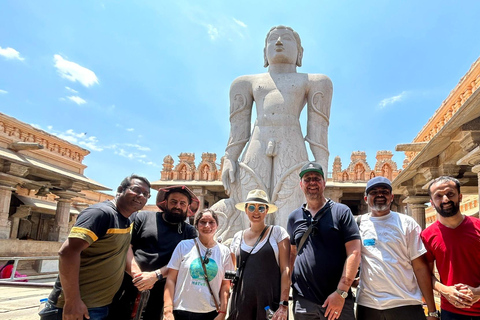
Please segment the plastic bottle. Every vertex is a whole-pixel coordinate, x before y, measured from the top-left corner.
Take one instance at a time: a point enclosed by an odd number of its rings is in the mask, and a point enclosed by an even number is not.
[[[269,320],[273,318],[274,314],[273,310],[271,310],[270,306],[267,306],[264,308],[266,312],[266,319]]]
[[[40,304],[38,309],[38,313],[39,312],[44,309],[48,300],[48,298],[43,298],[41,299],[40,300]]]

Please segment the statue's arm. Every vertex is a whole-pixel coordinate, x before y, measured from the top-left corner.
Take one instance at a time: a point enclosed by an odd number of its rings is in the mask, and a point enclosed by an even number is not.
[[[326,75],[310,75],[309,89],[307,95],[307,133],[306,140],[309,144],[311,150],[316,162],[320,163],[323,167],[326,172],[329,154],[328,147],[328,130],[331,104],[333,92],[333,86],[331,81]]]
[[[226,149],[222,175],[222,181],[228,193],[230,189],[230,183],[234,182],[238,164],[238,160],[243,150],[251,135],[251,117],[253,101],[252,86],[251,81],[245,77],[240,77],[233,81],[230,90],[230,122],[231,126],[230,135]]]

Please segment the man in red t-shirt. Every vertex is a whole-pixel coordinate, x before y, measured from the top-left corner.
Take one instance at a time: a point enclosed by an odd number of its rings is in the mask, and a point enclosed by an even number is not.
[[[426,256],[432,271],[435,261],[440,277],[440,281],[433,276],[433,288],[441,294],[441,314],[442,320],[480,320],[480,219],[462,215],[459,208],[462,197],[459,180],[451,177],[443,176],[433,180],[428,189],[432,206],[436,209],[438,220],[422,232],[421,236],[427,250]]]

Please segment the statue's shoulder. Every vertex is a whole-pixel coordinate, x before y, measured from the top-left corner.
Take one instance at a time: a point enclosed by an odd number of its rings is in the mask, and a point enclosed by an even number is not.
[[[315,84],[332,85],[332,83],[331,79],[327,76],[323,74],[308,74],[308,79],[310,83]]]
[[[250,89],[256,82],[260,81],[268,75],[265,72],[264,74],[244,75],[238,77],[233,81],[231,85],[231,89],[245,89],[249,88]]]

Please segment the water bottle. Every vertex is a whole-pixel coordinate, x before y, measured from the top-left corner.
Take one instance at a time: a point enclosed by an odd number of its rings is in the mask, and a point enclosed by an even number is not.
[[[271,310],[270,306],[267,306],[264,308],[266,312],[266,319],[269,320],[273,318],[274,314],[273,310]]]
[[[44,298],[40,299],[40,304],[38,310],[38,312],[42,311],[46,306],[47,300],[48,302],[48,298]]]

